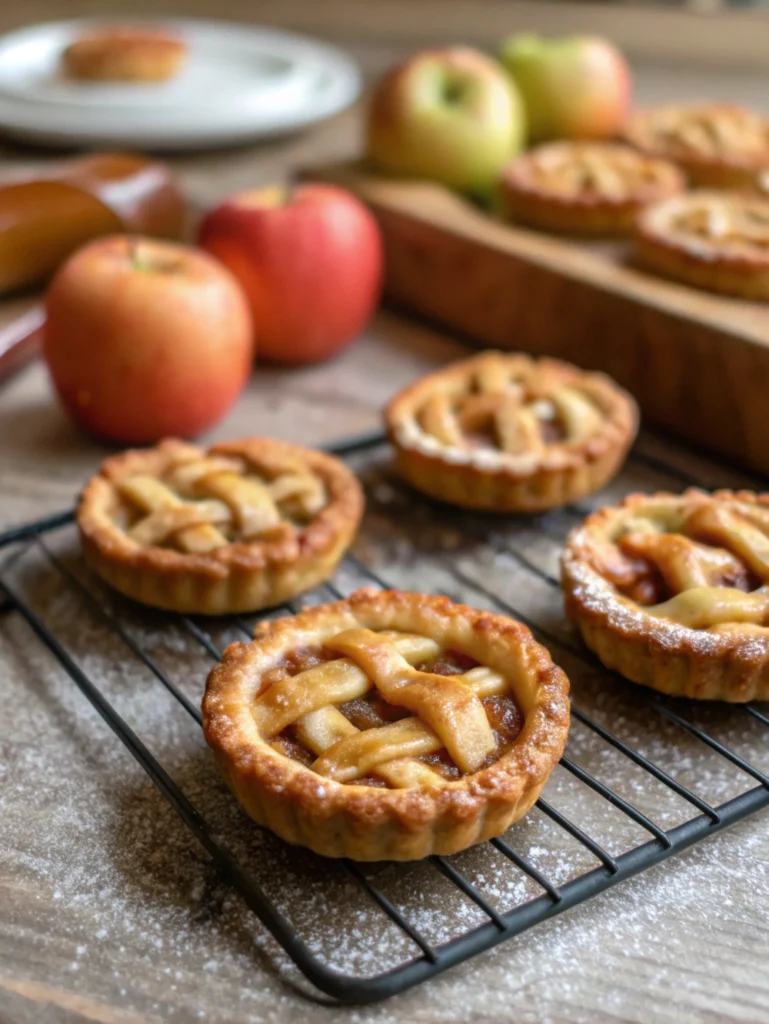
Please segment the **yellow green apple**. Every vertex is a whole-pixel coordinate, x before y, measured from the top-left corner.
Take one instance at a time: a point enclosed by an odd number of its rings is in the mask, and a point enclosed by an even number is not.
[[[457,47],[419,52],[388,73],[374,91],[368,115],[366,152],[369,162],[390,173],[434,180],[461,191],[481,196],[487,195],[496,183],[502,168],[523,146],[525,135],[523,106],[514,83],[496,61],[470,48]]]
[[[616,135],[625,121],[631,100],[631,74],[623,55],[609,42],[599,37],[581,36],[545,38],[532,34],[513,35],[503,43],[500,58],[523,98],[530,137],[534,143],[554,139],[600,139]]]

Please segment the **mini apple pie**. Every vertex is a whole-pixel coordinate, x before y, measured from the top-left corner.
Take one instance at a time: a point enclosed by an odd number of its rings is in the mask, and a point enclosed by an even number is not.
[[[208,679],[203,704],[203,730],[231,789],[250,816],[289,842],[304,845],[323,855],[361,860],[413,860],[433,854],[450,854],[497,835],[531,808],[564,748],[569,724],[568,680],[523,624],[453,603],[446,597],[366,589],[338,602],[260,625],[252,642],[232,644]]]
[[[683,191],[685,183],[683,173],[673,164],[646,156],[627,146],[598,142],[557,142],[538,147],[516,158],[503,173],[501,184],[502,200],[507,212],[523,223],[547,230],[588,234],[621,234],[629,231],[639,210],[650,203]]]
[[[653,270],[699,288],[748,299],[769,300],[769,198],[758,195],[702,191],[671,198],[648,208],[639,215],[635,238],[640,261]]]
[[[665,106],[638,111],[628,119],[624,134],[626,140],[644,153],[676,162],[687,175],[692,184],[699,187],[728,189],[751,187],[757,174],[769,167],[769,118],[738,105],[722,103]]]
[[[605,665],[633,681],[676,696],[737,702],[769,699],[769,496],[744,492],[704,492],[691,489],[683,494],[630,495],[620,506],[603,508],[589,517],[569,537],[562,561],[562,577],[567,613],[578,625],[585,641]]]
[[[356,533],[363,510],[363,496],[357,479],[342,463],[326,454],[272,439],[249,439],[218,444],[208,450],[176,440],[167,440],[150,450],[132,450],[107,459],[84,489],[76,515],[85,557],[99,575],[120,592],[146,604],[187,613],[220,614],[251,611],[283,602],[329,578]]]
[[[561,506],[603,486],[618,470],[637,431],[637,408],[632,398],[604,374],[586,372],[564,362],[489,351],[426,376],[397,395],[386,410],[387,429],[396,450],[399,471],[412,486],[428,495],[464,507],[500,511],[536,511]]]

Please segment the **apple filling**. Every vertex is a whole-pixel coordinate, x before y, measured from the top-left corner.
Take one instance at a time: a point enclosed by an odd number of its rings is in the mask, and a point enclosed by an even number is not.
[[[511,747],[519,735],[524,723],[524,716],[513,695],[508,691],[503,694],[484,697],[481,701],[494,737],[494,748],[476,770],[481,770],[491,765]],[[335,707],[354,728],[363,732],[384,727],[395,722],[412,717],[412,711],[388,702],[376,688],[372,687],[364,696],[340,704]],[[284,656],[281,661],[263,676],[260,696],[264,695],[275,683],[338,659],[339,654],[322,646],[297,649]],[[460,676],[479,667],[479,663],[458,650],[448,650],[436,657],[413,665],[416,670],[442,676]],[[301,742],[296,725],[291,724],[271,739],[270,744],[275,750],[311,768],[319,756]],[[444,748],[413,758],[448,782],[461,778],[464,774]],[[348,785],[388,787],[388,780],[372,772],[351,780]]]
[[[639,533],[625,535],[617,542],[621,557],[608,564],[606,575],[619,591],[641,605],[650,606],[666,601],[692,586],[723,587],[736,589],[747,593],[759,588],[763,582],[741,560],[725,549],[706,545],[676,534]]]
[[[601,550],[595,567],[623,594],[644,607],[659,605],[687,592],[724,588],[749,594],[764,587],[769,540],[763,530],[733,513],[715,512],[712,508],[701,507],[671,529],[652,519],[636,518],[622,524],[612,542]]]

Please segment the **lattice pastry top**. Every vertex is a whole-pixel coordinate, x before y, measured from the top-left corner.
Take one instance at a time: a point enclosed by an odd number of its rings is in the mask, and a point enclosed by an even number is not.
[[[763,300],[769,299],[769,200],[765,195],[729,193],[713,191],[696,191],[662,201],[645,209],[638,218],[636,236],[640,257],[649,266],[699,287],[745,298]]]
[[[646,228],[666,232],[670,238],[691,250],[715,256],[724,255],[769,258],[769,200],[761,196],[742,196],[713,192],[694,192],[649,212],[646,221]]]
[[[641,110],[630,117],[624,133],[627,140],[645,152],[675,161],[689,174],[694,184],[715,187],[736,187],[749,183],[755,173],[769,166],[769,118],[736,104],[692,104],[666,106]]]
[[[231,585],[248,575],[252,592],[230,595],[237,605],[255,607],[254,573],[281,565],[297,573],[327,571],[329,554],[337,560],[340,540],[346,543],[356,528],[362,507],[359,485],[342,464],[323,454],[265,438],[218,445],[208,451],[184,442],[168,439],[152,450],[128,452],[108,460],[84,490],[77,520],[96,568],[119,589],[149,603],[179,608],[179,602],[163,601],[157,591],[153,600],[128,578],[123,586],[104,569],[106,559],[114,569],[153,570],[156,575],[166,573],[166,583],[172,588],[189,572],[203,588],[206,577],[218,582],[229,576]],[[198,610],[208,611],[206,594],[202,592]],[[265,587],[264,599],[280,597]]]
[[[456,503],[503,509],[552,507],[601,485],[616,469],[635,434],[637,420],[635,406],[630,397],[604,375],[584,372],[573,366],[554,360],[487,352],[419,380],[393,399],[386,413],[390,435],[399,452],[401,469],[416,487]]]
[[[682,191],[685,184],[683,174],[674,164],[645,155],[628,146],[603,142],[555,142],[535,148],[515,159],[505,170],[502,181],[503,194],[510,212],[524,222],[547,230],[592,233],[620,233],[630,228],[635,214],[645,205]]]

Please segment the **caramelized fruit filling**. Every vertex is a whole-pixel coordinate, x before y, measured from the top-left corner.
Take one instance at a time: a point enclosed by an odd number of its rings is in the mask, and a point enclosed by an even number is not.
[[[485,768],[492,764],[510,748],[517,738],[524,724],[524,716],[513,695],[507,694],[483,698],[482,702],[496,742],[496,747],[480,768]],[[412,716],[409,710],[390,703],[373,687],[365,696],[339,705],[338,710],[360,731],[381,727],[398,720]],[[338,658],[340,654],[320,647],[296,649],[285,655],[281,662],[264,675],[262,693],[271,685],[281,680]],[[447,650],[431,661],[422,662],[414,666],[417,670],[445,676],[460,675],[478,666],[478,662],[459,651]],[[272,740],[271,745],[277,750],[310,768],[318,756],[303,745],[297,737],[295,726],[291,725]],[[436,753],[423,755],[417,759],[447,780],[458,779],[463,775],[444,748]],[[359,778],[348,784],[387,787],[387,781],[374,775]]]
[[[602,572],[620,592],[640,605],[649,606],[660,604],[685,591],[696,587],[713,588],[729,588],[749,593],[763,586],[763,579],[753,571],[743,558],[718,543],[723,538],[717,534],[711,534],[694,521],[688,524],[692,535],[641,530],[624,534],[616,540],[615,556],[607,560],[602,567]]]

